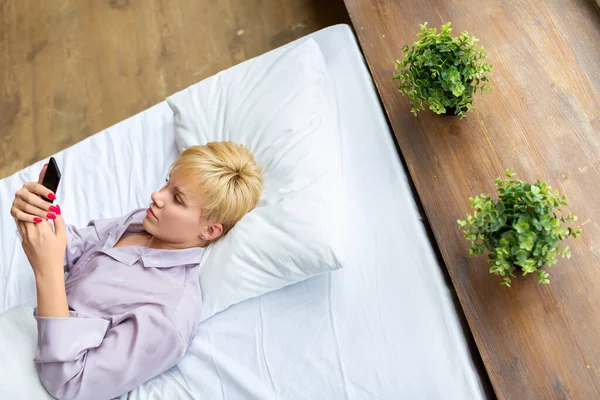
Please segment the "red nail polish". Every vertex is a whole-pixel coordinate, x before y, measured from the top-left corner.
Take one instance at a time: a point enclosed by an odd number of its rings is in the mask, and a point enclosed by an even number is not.
[[[49,219],[55,220],[56,218],[56,216],[54,214],[50,213],[48,213],[47,216],[48,220]]]
[[[56,213],[57,215],[61,215],[61,210],[59,205],[56,205],[57,210]]]
[[[49,211],[53,212],[58,214],[59,213],[59,209],[58,207],[53,205],[49,207]]]
[[[38,223],[42,222],[42,218],[36,217],[34,219],[35,224],[36,223]]]
[[[56,200],[56,197],[54,193],[49,193],[47,197],[48,199],[52,200]]]

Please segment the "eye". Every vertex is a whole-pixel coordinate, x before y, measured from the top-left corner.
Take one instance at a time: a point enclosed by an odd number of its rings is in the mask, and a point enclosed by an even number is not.
[[[174,198],[175,202],[178,204],[182,205],[184,203],[180,200],[179,196],[175,195]]]

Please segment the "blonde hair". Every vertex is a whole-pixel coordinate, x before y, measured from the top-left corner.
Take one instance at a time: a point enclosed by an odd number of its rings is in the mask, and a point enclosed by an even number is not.
[[[223,234],[229,231],[242,217],[256,206],[259,200],[263,182],[261,169],[248,149],[242,145],[231,142],[210,142],[202,146],[192,146],[186,149],[171,166],[171,175],[193,189],[195,193],[203,202],[202,215],[207,221],[223,224]]]

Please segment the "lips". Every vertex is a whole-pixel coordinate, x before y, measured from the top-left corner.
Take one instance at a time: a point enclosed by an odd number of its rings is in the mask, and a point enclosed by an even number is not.
[[[151,208],[148,208],[146,213],[147,213],[148,216],[152,217],[157,220],[158,220],[158,219],[155,214]]]

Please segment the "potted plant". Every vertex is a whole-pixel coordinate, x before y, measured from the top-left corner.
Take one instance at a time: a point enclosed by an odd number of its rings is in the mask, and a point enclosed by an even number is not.
[[[441,32],[437,33],[435,28],[428,29],[426,22],[420,26],[422,32],[417,35],[420,39],[410,48],[405,43],[403,50],[406,54],[403,60],[396,60],[394,79],[400,81],[398,89],[402,95],[408,95],[409,100],[413,107],[411,111],[416,116],[418,111],[423,111],[425,102],[430,109],[438,114],[460,115],[461,119],[473,108],[473,95],[478,92],[482,93],[491,91],[487,74],[494,66],[486,62],[487,56],[483,46],[479,47],[475,43],[479,40],[464,30],[458,38],[451,35],[452,30],[450,21],[441,27]]]
[[[513,273],[516,269],[521,269],[523,276],[536,272],[539,284],[549,284],[548,273],[542,268],[554,265],[557,261],[556,255],[569,258],[571,254],[568,246],[560,247],[558,243],[570,236],[574,238],[581,234],[581,228],[564,226],[577,220],[576,216],[557,216],[554,209],[567,204],[567,199],[545,183],[538,181],[533,185],[513,178],[517,175],[509,169],[504,173],[509,180],[503,181],[500,177],[494,180],[497,186],[498,200],[493,200],[489,194],[482,194],[469,200],[473,209],[473,214],[467,214],[465,220],[457,220],[459,227],[463,228],[464,238],[470,241],[469,256],[482,254],[486,248],[489,252],[488,259],[491,273],[502,277],[502,284],[510,287],[510,277],[516,277]]]

